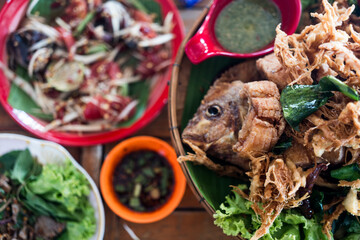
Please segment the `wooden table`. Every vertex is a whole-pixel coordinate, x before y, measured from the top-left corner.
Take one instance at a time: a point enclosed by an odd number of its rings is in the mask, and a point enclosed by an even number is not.
[[[206,212],[188,186],[186,192],[178,208],[168,217],[158,222],[150,224],[137,224],[126,222],[128,225],[141,240],[200,240],[205,239],[209,240],[216,239],[227,239],[220,229],[214,226],[212,217]],[[101,165],[106,155],[119,141],[110,144],[87,147],[65,147],[72,155],[88,172],[99,187],[99,176]],[[123,227],[124,220],[120,218],[111,211],[104,201],[106,220],[105,235],[104,239],[109,240],[121,239],[122,240],[132,240]],[[146,127],[139,131],[134,135],[147,135],[157,137],[171,143],[167,117],[167,107],[164,107],[160,115]],[[0,133],[13,133],[20,134],[35,137],[24,130],[15,122],[10,118],[1,105],[0,110]],[[179,9],[187,31],[189,30],[195,20],[199,15],[204,7],[208,4],[209,0],[205,0],[190,9]],[[0,7],[1,7],[6,0],[0,0]]]

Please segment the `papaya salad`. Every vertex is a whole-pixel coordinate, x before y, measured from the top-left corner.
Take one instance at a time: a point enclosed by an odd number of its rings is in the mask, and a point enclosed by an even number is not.
[[[140,1],[134,0],[112,0],[108,1],[94,0],[33,0],[29,3],[25,17],[17,30],[9,35],[7,42],[8,63],[0,63],[1,68],[12,84],[8,99],[9,104],[14,108],[24,111],[31,115],[47,122],[44,130],[91,132],[113,129],[140,116],[145,109],[150,87],[155,85],[160,75],[171,63],[171,55],[170,42],[175,36],[171,33],[173,13],[169,12],[161,23],[161,10],[159,5],[151,0]]]

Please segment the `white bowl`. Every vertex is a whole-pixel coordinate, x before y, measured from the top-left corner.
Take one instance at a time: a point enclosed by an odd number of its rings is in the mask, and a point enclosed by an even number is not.
[[[15,134],[0,133],[0,156],[8,152],[15,150],[23,150],[28,148],[32,155],[37,157],[39,162],[44,165],[48,163],[58,164],[62,164],[66,159],[70,159],[73,165],[82,173],[83,173],[90,183],[91,189],[89,197],[90,202],[95,211],[96,224],[97,228],[95,233],[90,240],[102,240],[104,235],[105,225],[105,218],[104,209],[102,201],[101,196],[97,187],[94,182],[85,169],[80,166],[67,150],[58,144],[51,142],[32,138],[21,135]]]

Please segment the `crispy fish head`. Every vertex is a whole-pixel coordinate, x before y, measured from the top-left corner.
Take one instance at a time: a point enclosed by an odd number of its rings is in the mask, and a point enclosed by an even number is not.
[[[229,163],[245,170],[250,170],[250,159],[268,151],[275,145],[283,131],[285,126],[285,122],[282,115],[279,99],[280,97],[279,91],[274,83],[267,81],[260,81],[244,83],[240,81],[226,82],[216,81],[214,85],[210,88],[203,100],[194,117],[189,122],[182,135],[184,142],[191,146],[195,146],[205,152],[207,155],[215,158],[223,163]],[[205,163],[199,161],[200,165]],[[211,168],[208,164],[204,164]]]
[[[247,170],[249,169],[249,162],[247,161],[243,162],[239,160],[238,154],[234,152],[232,148],[237,142],[238,132],[241,128],[244,118],[248,111],[248,100],[240,98],[240,93],[244,85],[243,81],[224,82],[216,81],[213,86],[209,89],[195,115],[189,122],[182,135],[183,139],[189,142],[203,150],[209,155],[223,161],[226,161],[241,167]]]

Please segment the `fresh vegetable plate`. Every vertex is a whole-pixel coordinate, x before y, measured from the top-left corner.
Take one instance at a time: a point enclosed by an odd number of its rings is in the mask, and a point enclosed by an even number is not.
[[[94,235],[89,239],[94,240],[99,240],[103,239],[105,227],[105,220],[104,209],[100,194],[93,180],[88,174],[64,148],[58,144],[47,141],[32,138],[21,135],[13,134],[8,134],[4,133],[0,135],[0,157],[7,153],[18,150],[22,150],[29,149],[31,156],[36,158],[39,163],[44,166],[48,164],[53,164],[61,166],[67,166],[65,161],[69,161],[71,165],[83,175],[87,180],[89,184],[90,188],[90,193],[88,197],[88,200],[91,206],[94,210],[96,222],[96,229]]]
[[[166,67],[153,79],[149,79],[145,88],[141,81],[130,85],[135,87],[124,87],[119,90],[137,95],[135,100],[123,107],[121,112],[113,112],[113,118],[124,120],[108,124],[109,128],[103,128],[104,124],[99,123],[95,131],[81,130],[91,125],[83,120],[87,118],[92,120],[100,115],[106,120],[109,112],[101,110],[92,108],[87,111],[86,106],[77,106],[70,109],[85,109],[79,115],[81,119],[68,128],[60,130],[52,127],[53,122],[62,124],[66,118],[60,109],[53,107],[47,107],[52,113],[53,121],[49,122],[46,118],[41,118],[44,114],[36,115],[36,107],[26,99],[32,98],[36,102],[38,98],[30,95],[23,97],[27,90],[21,89],[23,84],[17,85],[17,91],[13,91],[14,82],[9,76],[8,63],[14,56],[8,53],[9,35],[15,32],[25,15],[30,1],[26,0],[8,1],[4,6],[0,14],[1,23],[0,42],[0,59],[3,71],[0,72],[0,102],[13,119],[25,129],[39,137],[65,145],[80,146],[92,145],[110,142],[130,135],[143,127],[158,115],[167,101],[168,89],[168,82],[170,78],[170,68],[178,48],[183,38],[183,24],[175,6],[171,0],[144,0],[144,5],[139,1],[129,1],[135,6],[148,6],[156,12],[149,11],[157,16],[161,13],[164,22],[171,20],[171,32],[173,38],[170,43],[170,55]],[[75,93],[71,85],[56,81],[62,71],[68,77],[74,77],[76,82],[85,72],[82,65],[66,64],[59,68],[55,68],[56,62],[60,63],[55,57],[54,64],[47,64],[48,68],[61,69],[56,73],[47,74],[50,85],[66,95]],[[94,94],[94,100],[106,108],[110,105],[113,110],[119,106],[110,102],[104,104],[104,98],[111,98],[100,90],[101,98]],[[66,55],[66,61],[70,61],[70,47],[68,53],[62,51],[61,55]],[[145,47],[154,43],[150,41],[143,41],[140,45]],[[94,51],[101,51],[105,44],[99,44]],[[34,60],[29,66],[28,72],[32,74]],[[106,51],[106,56],[120,48],[115,46],[114,51]],[[60,24],[66,28],[67,23],[60,19]],[[38,57],[43,48],[32,54]],[[104,52],[97,52],[91,56],[104,55]],[[131,83],[136,80],[136,76],[128,79]],[[81,35],[77,35],[79,45],[81,45]],[[63,39],[62,47],[70,42]],[[69,73],[71,71],[81,73],[77,75]],[[103,72],[110,76],[112,71]],[[125,117],[121,117],[125,112],[129,114]],[[126,47],[132,47],[131,41]],[[16,76],[23,77],[16,71]],[[114,77],[120,75],[115,71]],[[49,101],[40,100],[45,104]],[[172,18],[165,19],[170,14]],[[87,102],[89,103],[89,98],[85,96]],[[129,107],[136,105],[136,109]],[[92,89],[101,89],[96,86]],[[110,3],[107,9],[111,9]],[[64,93],[64,89],[70,91]],[[75,115],[71,111],[69,115]],[[100,122],[96,118],[94,122]],[[93,62],[92,66],[98,64]]]

